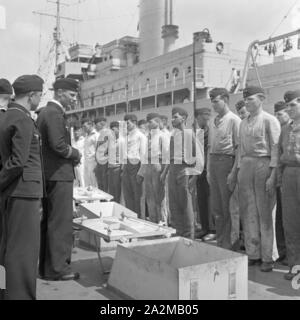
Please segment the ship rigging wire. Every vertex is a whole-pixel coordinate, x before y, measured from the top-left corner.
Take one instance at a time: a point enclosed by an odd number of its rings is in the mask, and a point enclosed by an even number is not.
[[[299,1],[300,0],[296,0],[292,6],[290,7],[285,15],[275,29],[272,34],[271,34],[269,38],[272,38],[277,31],[285,20],[286,20],[291,13],[292,11],[295,7]]]

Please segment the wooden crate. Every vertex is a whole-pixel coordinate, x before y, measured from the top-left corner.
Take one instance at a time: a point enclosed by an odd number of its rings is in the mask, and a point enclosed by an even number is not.
[[[212,300],[246,300],[248,296],[248,258],[243,255],[202,243],[180,238],[172,238],[141,242],[133,244],[124,244],[118,245],[115,259],[108,283],[109,288],[127,298],[147,300]]]

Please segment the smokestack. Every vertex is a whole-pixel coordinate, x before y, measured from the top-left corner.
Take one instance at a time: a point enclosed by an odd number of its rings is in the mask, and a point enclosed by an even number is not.
[[[173,0],[170,0],[170,25],[174,24],[173,23]]]
[[[165,0],[165,20],[164,24],[167,25],[168,23],[168,0]]]
[[[165,54],[175,49],[175,43],[178,38],[179,28],[177,25],[173,25],[173,0],[165,0],[165,24],[162,28],[162,38],[164,41],[164,51],[163,49],[164,54]],[[168,22],[168,18],[169,16],[169,20]]]
[[[161,29],[164,24],[164,20],[167,19],[168,14],[165,10],[165,1],[161,0],[140,0],[139,8],[140,14],[139,24],[140,42],[140,61],[145,61],[153,58],[163,54],[163,47],[164,43],[161,37]]]

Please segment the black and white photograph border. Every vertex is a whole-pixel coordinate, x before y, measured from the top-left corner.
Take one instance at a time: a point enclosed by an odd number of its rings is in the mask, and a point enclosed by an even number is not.
[[[91,300],[107,302],[98,312],[98,316],[171,315],[199,315],[199,307],[193,301],[226,300],[300,300],[300,0],[200,0],[0,0],[0,300]],[[142,307],[124,306],[124,301],[141,300],[154,302]]]

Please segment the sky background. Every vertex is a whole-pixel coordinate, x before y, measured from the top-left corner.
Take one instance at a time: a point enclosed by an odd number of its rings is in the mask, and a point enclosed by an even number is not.
[[[300,1],[289,0],[174,0],[174,23],[180,26],[180,38],[177,45],[182,46],[192,43],[192,33],[209,27],[214,40],[232,43],[235,49],[246,49],[252,40],[268,38],[274,31],[292,6],[297,3],[289,16],[277,30],[276,35],[293,30],[300,27]],[[0,0],[0,5],[6,7],[6,30],[0,30],[0,78],[5,77],[12,81],[19,75],[29,73],[36,73],[39,68],[39,64],[47,60],[47,54],[52,41],[52,34],[56,19],[48,17],[40,18],[31,11],[40,11],[55,14],[55,5],[44,0]],[[103,44],[126,35],[138,36],[137,28],[139,17],[138,6],[139,0],[62,0],[69,5],[62,8],[62,15],[82,19],[81,23],[62,22],[63,36],[67,44],[77,42],[91,44],[99,43]]]

